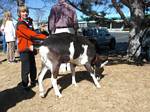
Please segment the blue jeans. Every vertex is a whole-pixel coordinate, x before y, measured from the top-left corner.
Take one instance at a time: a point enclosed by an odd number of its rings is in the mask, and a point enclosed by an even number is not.
[[[3,35],[2,38],[2,44],[3,52],[6,53],[7,49],[7,44],[5,39],[5,35]]]

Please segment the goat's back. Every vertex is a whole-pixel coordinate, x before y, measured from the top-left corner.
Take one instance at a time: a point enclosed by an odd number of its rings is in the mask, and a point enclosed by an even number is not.
[[[74,58],[76,58],[81,54],[84,52],[83,45],[87,45],[88,47],[87,54],[89,57],[93,57],[96,54],[95,47],[89,40],[82,36],[74,35],[75,34],[63,33],[57,33],[59,34],[54,34],[49,36],[49,39],[48,37],[45,41],[44,39],[43,46],[47,46],[50,50],[56,52],[58,54],[64,55],[63,54],[67,55],[67,54],[69,55],[70,54],[69,50],[71,42],[72,43],[73,43],[75,51],[74,56]]]

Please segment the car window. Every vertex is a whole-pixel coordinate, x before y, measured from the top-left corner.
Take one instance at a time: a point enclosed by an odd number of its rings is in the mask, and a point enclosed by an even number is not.
[[[110,34],[107,29],[101,28],[86,28],[88,29],[84,29],[83,32],[84,36],[88,36],[101,37],[110,36]]]
[[[105,36],[110,36],[110,34],[108,33],[106,33]]]

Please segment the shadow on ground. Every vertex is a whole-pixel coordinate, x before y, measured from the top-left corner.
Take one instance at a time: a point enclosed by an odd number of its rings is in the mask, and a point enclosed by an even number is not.
[[[110,51],[107,49],[103,49],[101,52],[101,54],[107,54],[108,55],[108,59],[109,61],[108,65],[121,64],[129,64],[129,63],[126,58],[128,43],[126,42],[121,42],[116,44],[116,48],[115,49]]]
[[[16,87],[8,89],[5,90],[0,92],[0,112],[7,112],[7,110],[13,107],[18,103],[23,101],[24,100],[30,99],[35,96],[35,92],[31,90],[27,91],[23,90],[20,86],[21,85],[17,85]]]
[[[71,86],[72,82],[71,83],[72,79],[71,81],[72,75],[70,73],[68,74],[59,74],[60,77],[57,81],[59,86],[61,87],[60,92],[61,92],[67,88],[67,87]],[[80,71],[76,72],[76,82],[79,83],[84,80],[86,80],[94,84],[92,85],[95,86],[92,78],[90,75],[90,73],[86,71]],[[50,72],[47,72],[47,73],[44,78],[44,79],[52,77],[50,75]],[[45,98],[50,91],[51,91],[52,87],[51,87],[46,91]],[[102,74],[98,77],[100,77],[100,80],[99,81],[106,75]]]

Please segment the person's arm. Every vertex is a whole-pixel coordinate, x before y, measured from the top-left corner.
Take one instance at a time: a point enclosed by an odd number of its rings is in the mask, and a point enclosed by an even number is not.
[[[55,20],[56,16],[55,18],[56,14],[55,16],[55,11],[53,7],[52,8],[50,12],[50,14],[48,18],[48,29],[49,33],[54,33],[55,31]]]
[[[18,25],[17,29],[17,33],[21,35],[24,35],[22,36],[28,39],[33,39],[31,38],[35,39],[34,38],[40,39],[44,39],[47,37],[45,35],[36,33],[37,32],[33,31],[26,26],[27,25],[21,24],[19,25]]]
[[[73,12],[73,24],[75,32],[76,35],[77,33],[78,27],[78,23],[76,11],[74,9]]]

